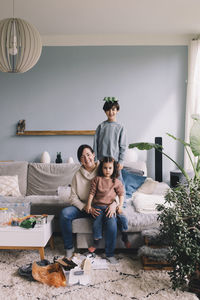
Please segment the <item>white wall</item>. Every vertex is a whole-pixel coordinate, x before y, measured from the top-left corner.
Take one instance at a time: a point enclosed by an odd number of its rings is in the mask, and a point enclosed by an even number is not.
[[[70,156],[76,157],[76,149],[82,143],[88,143],[92,145],[92,137],[84,136],[43,136],[19,137],[15,135],[17,121],[21,119],[26,119],[26,130],[84,130],[95,129],[98,124],[106,118],[102,109],[103,103],[102,99],[106,96],[115,96],[119,98],[121,107],[118,117],[118,121],[124,124],[127,130],[129,143],[143,141],[154,142],[154,136],[163,136],[163,145],[167,153],[182,164],[183,158],[183,150],[172,140],[166,136],[165,131],[183,139],[184,135],[184,118],[186,91],[187,67],[187,46],[91,46],[89,47],[44,47],[41,58],[35,67],[26,73],[22,74],[14,74],[0,73],[0,139],[1,151],[0,160],[19,160],[38,161],[42,152],[48,150],[54,162],[57,151],[61,151],[64,161]],[[148,154],[149,176],[154,177],[154,154],[151,150]],[[164,160],[164,180],[169,181],[169,172],[175,167],[168,160]]]

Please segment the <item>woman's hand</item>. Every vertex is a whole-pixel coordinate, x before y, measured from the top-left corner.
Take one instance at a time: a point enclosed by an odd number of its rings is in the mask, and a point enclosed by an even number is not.
[[[87,204],[83,209],[87,212],[85,213],[89,213],[87,214],[91,213],[91,206]]]
[[[118,170],[122,170],[123,169],[123,165],[120,163],[117,164]]]
[[[94,218],[100,214],[100,209],[95,208],[87,205],[85,205],[83,209],[84,210],[89,214],[90,213]]]
[[[119,205],[116,210],[118,214],[122,214],[123,212],[122,206]]]
[[[113,203],[110,204],[106,209],[106,217],[112,218],[114,214],[115,216],[116,214],[116,210],[117,204],[114,200]]]
[[[96,217],[96,216],[100,215],[100,209],[99,209],[92,207],[91,206],[90,213],[95,219]]]

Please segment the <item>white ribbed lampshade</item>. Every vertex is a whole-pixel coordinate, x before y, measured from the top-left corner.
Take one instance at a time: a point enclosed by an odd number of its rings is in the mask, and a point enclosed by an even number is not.
[[[8,18],[0,21],[0,70],[3,72],[20,73],[24,73],[30,69],[36,64],[40,57],[42,49],[42,42],[39,33],[35,27],[26,21],[22,19],[16,18]]]

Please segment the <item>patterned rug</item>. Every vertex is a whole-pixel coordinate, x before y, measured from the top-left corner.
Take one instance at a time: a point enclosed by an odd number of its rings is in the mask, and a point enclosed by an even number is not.
[[[19,300],[25,299],[42,300],[51,299],[62,300],[60,299],[74,300],[78,299],[82,300],[102,300],[106,299],[113,300],[127,300],[131,299],[138,300],[172,300],[176,299],[183,300],[198,300],[195,294],[184,292],[179,290],[175,291],[172,290],[168,274],[164,271],[143,271],[140,260],[134,255],[125,253],[115,254],[119,263],[116,265],[109,265],[108,270],[92,270],[90,285],[85,286],[77,285],[56,288],[45,285],[36,281],[30,281],[18,275],[18,268],[29,263],[40,260],[38,251],[12,250],[0,250],[0,299]],[[63,246],[61,239],[56,236],[55,243],[55,249],[52,251],[48,245],[45,249],[45,258],[52,262],[54,256],[64,257]]]

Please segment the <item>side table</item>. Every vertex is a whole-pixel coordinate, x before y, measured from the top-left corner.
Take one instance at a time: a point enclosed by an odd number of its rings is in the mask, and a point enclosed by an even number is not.
[[[49,215],[47,219],[47,223],[39,225],[37,225],[33,228],[29,229],[22,228],[18,226],[10,226],[0,227],[0,249],[18,249],[33,250],[37,250],[39,251],[41,260],[44,259],[45,254],[44,253],[44,248],[48,242],[49,240],[50,244],[50,246],[53,250],[54,246],[53,239],[54,219],[54,215]]]

